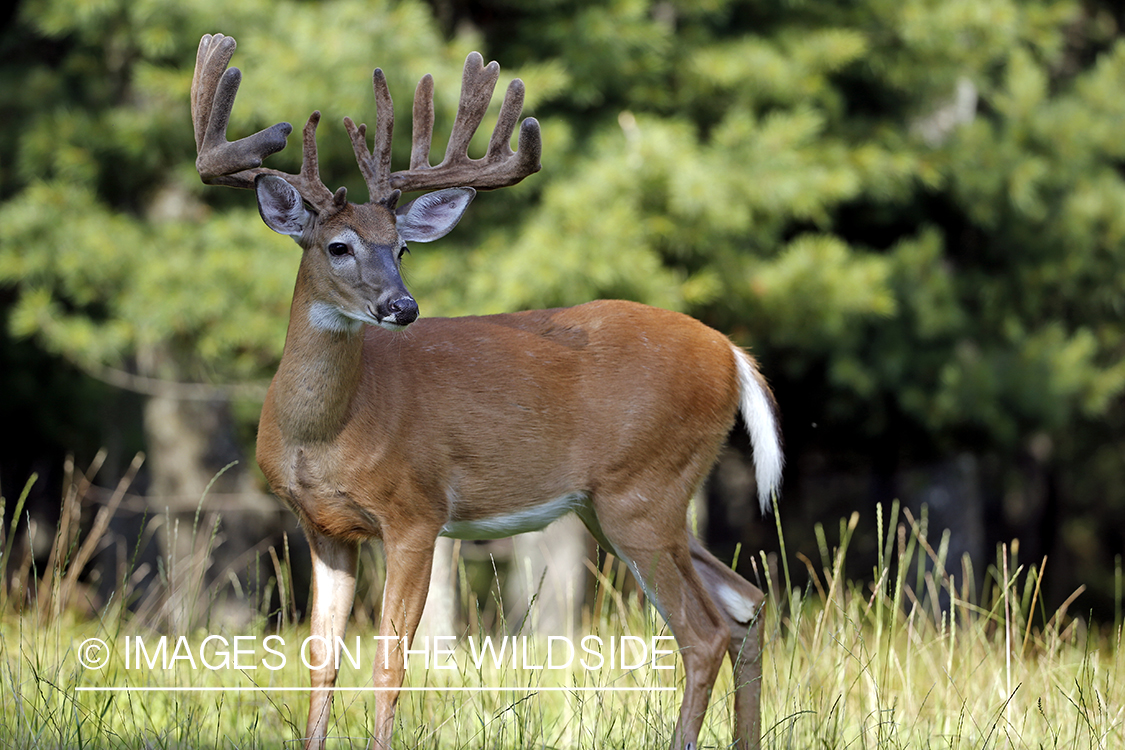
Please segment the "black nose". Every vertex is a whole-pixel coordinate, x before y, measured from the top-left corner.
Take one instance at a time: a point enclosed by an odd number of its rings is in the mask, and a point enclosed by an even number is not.
[[[393,316],[395,323],[405,326],[415,321],[419,315],[419,309],[415,300],[411,297],[407,295],[395,299],[388,303],[387,308],[387,317]]]

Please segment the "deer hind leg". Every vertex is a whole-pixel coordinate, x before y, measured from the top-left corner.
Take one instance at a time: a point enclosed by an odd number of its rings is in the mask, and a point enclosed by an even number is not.
[[[669,527],[659,521],[659,513],[646,515],[599,508],[598,523],[588,523],[596,538],[609,544],[609,549],[627,561],[634,574],[669,626],[677,641],[685,671],[685,690],[671,745],[672,750],[695,750],[712,689],[729,644],[730,634],[725,615],[716,605],[696,570],[683,514],[677,510],[676,526]],[[638,498],[634,496],[630,504],[635,510]],[[640,499],[641,506],[652,505]],[[629,520],[609,522],[612,518]]]
[[[311,630],[309,662],[312,666],[310,704],[305,740],[305,750],[322,750],[326,739],[334,688],[337,677],[335,644],[344,634],[354,599],[358,549],[356,543],[338,540],[307,529],[307,535],[311,551],[313,572],[312,581]]]
[[[691,538],[692,563],[714,601],[723,612],[731,636],[728,650],[732,664],[735,695],[735,719],[733,747],[739,750],[758,750],[760,743],[761,719],[760,711],[762,666],[762,635],[759,616],[765,596],[761,590],[741,577],[707,551],[698,540]]]

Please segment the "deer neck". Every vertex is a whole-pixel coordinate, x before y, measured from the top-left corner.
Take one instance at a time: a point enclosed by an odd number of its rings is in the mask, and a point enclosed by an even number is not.
[[[297,280],[282,360],[270,389],[275,415],[282,434],[289,442],[305,444],[330,441],[338,435],[347,422],[354,397],[362,377],[363,326],[325,326],[323,308],[318,306],[309,292],[308,274],[302,263]]]

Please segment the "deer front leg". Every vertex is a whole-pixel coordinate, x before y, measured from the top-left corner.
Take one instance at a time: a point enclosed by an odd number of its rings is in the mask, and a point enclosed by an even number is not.
[[[323,750],[326,737],[337,672],[335,644],[344,634],[354,599],[358,549],[356,543],[333,539],[315,532],[307,531],[312,560],[312,583],[311,628],[309,662],[312,666],[310,704],[305,740],[305,750]]]
[[[386,575],[378,647],[373,672],[376,705],[375,726],[372,744],[372,750],[390,749],[394,723],[394,714],[405,673],[405,651],[411,645],[422,615],[427,595],[437,533],[424,531],[413,532],[404,538],[398,538],[384,530],[384,546],[386,558]]]

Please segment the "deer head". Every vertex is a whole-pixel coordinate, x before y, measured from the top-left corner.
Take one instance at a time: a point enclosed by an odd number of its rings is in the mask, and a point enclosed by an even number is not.
[[[537,120],[528,117],[521,124],[517,151],[511,150],[510,141],[522,110],[524,88],[519,78],[509,85],[486,154],[478,160],[468,157],[468,145],[485,114],[499,75],[498,63],[485,64],[476,51],[466,58],[459,106],[443,162],[433,167],[429,162],[433,122],[433,79],[428,75],[421,80],[415,93],[410,168],[391,172],[393,105],[383,71],[377,68],[373,75],[377,122],[373,149],[368,151],[365,125],[343,118],[370,197],[363,205],[349,202],[343,187],[333,192],[320,179],[315,136],[321,112],[313,112],[303,129],[303,157],[300,172],[291,174],[260,166],[266,157],[283,149],[293,126],[283,122],[231,143],[225,135],[242,74],[237,68],[227,68],[237,45],[232,37],[205,34],[200,43],[191,94],[198,171],[204,183],[254,189],[262,219],[272,230],[292,237],[304,250],[300,278],[310,321],[315,327],[336,332],[354,332],[367,323],[398,331],[417,319],[419,312],[400,275],[400,262],[409,242],[429,242],[446,235],[457,223],[479,189],[488,190],[512,185],[540,169],[541,140]],[[399,206],[401,193],[427,191],[421,196]]]

